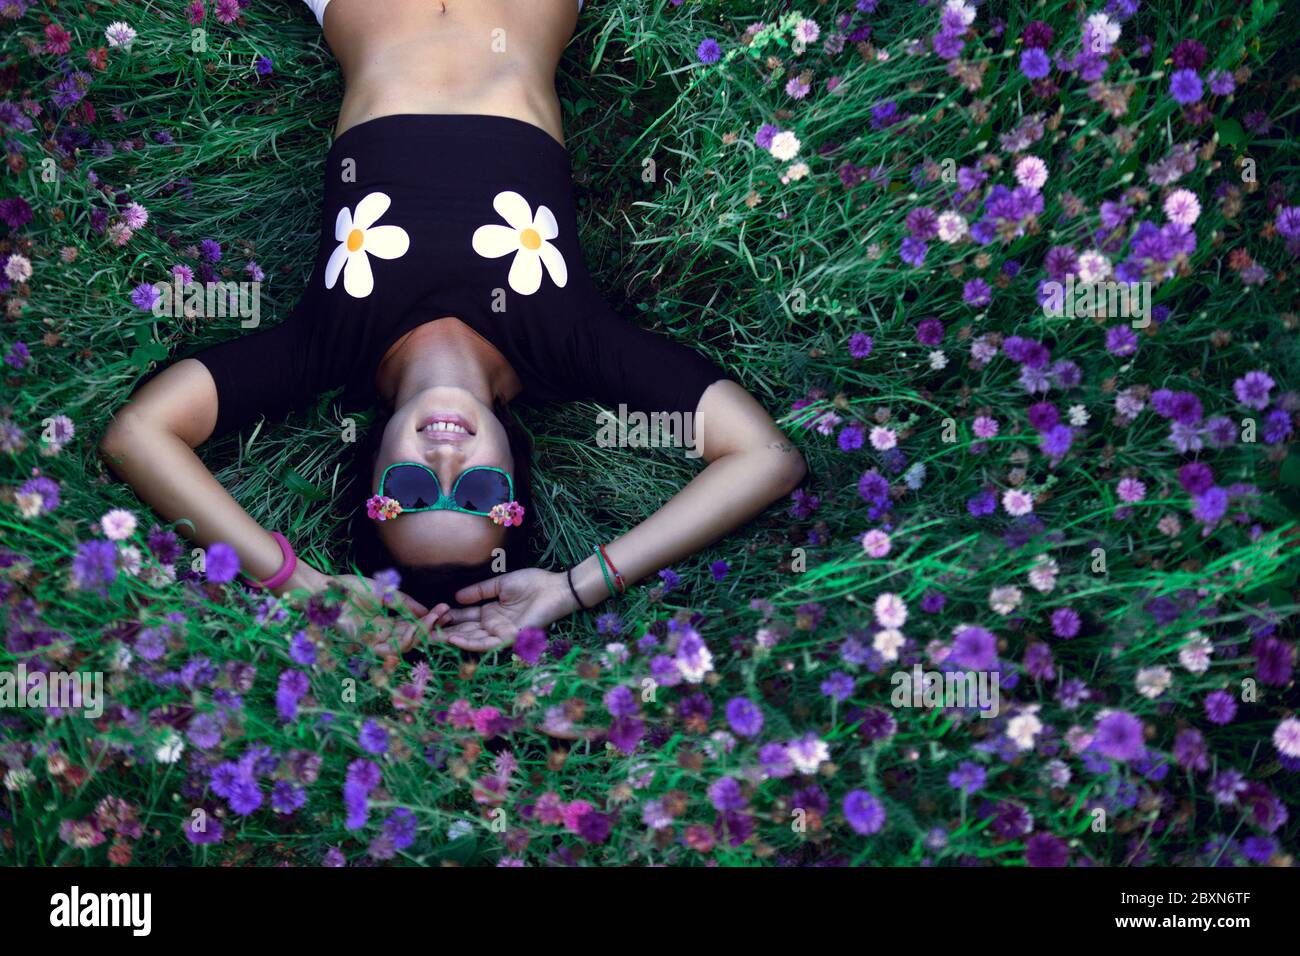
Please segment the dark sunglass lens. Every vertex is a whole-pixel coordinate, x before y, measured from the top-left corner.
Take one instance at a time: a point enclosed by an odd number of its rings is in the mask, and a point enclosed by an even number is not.
[[[466,472],[459,481],[456,490],[456,500],[459,507],[469,511],[487,513],[493,506],[510,501],[510,491],[507,477],[502,473],[485,469],[477,469]]]
[[[424,469],[414,465],[397,465],[390,469],[385,480],[384,494],[395,499],[407,510],[431,507],[438,499],[440,492],[436,477]]]

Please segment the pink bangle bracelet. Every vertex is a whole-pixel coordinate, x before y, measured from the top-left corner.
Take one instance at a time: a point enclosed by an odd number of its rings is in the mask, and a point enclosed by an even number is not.
[[[250,579],[249,583],[256,588],[263,589],[274,589],[284,584],[292,575],[296,567],[297,559],[294,550],[284,535],[278,532],[271,532],[281,550],[283,561],[278,571],[270,577],[260,581]]]

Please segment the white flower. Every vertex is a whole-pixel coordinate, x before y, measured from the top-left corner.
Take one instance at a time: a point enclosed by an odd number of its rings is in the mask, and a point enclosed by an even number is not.
[[[25,789],[35,778],[33,773],[28,768],[20,767],[7,770],[2,782],[7,790],[14,792]]]
[[[1080,428],[1086,426],[1090,420],[1090,415],[1083,404],[1076,404],[1069,407],[1067,414],[1070,424],[1075,427]]]
[[[803,774],[815,774],[822,763],[828,760],[830,755],[828,744],[814,735],[810,734],[798,740],[790,742],[787,746],[787,753],[796,770]]]
[[[1033,508],[1033,499],[1031,495],[1024,491],[1012,488],[1005,491],[1002,500],[1002,504],[1007,513],[1015,517],[1023,516],[1032,512]]]
[[[38,492],[15,492],[14,501],[21,516],[25,518],[34,518],[39,516],[42,512],[45,497]]]
[[[882,558],[888,555],[891,549],[891,543],[889,535],[880,529],[872,529],[864,534],[862,540],[863,549],[871,558]]]
[[[345,290],[353,297],[360,298],[368,296],[373,289],[374,281],[368,255],[391,260],[403,256],[409,248],[410,241],[405,229],[392,225],[375,226],[392,202],[384,192],[371,192],[357,204],[355,215],[345,206],[340,209],[336,219],[335,239],[340,242],[328,261],[325,273],[325,287],[332,290],[342,270]]]
[[[956,12],[961,16],[963,24],[968,26],[974,22],[976,16],[976,12],[974,8],[962,0],[947,0],[944,9]]]
[[[770,154],[777,159],[783,161],[790,161],[800,152],[801,142],[793,132],[787,131],[781,131],[774,136],[769,147]]]
[[[1043,730],[1043,724],[1036,714],[1039,705],[1031,705],[1024,713],[1019,713],[1008,721],[1006,733],[1008,738],[1013,741],[1019,750],[1028,751],[1033,749],[1036,736]]]
[[[937,226],[939,238],[946,243],[954,243],[965,237],[969,231],[968,223],[960,214],[949,211],[941,214],[937,220]]]
[[[1023,598],[1023,594],[1018,587],[1011,586],[1003,586],[991,589],[989,597],[989,606],[996,613],[1002,616],[1006,616],[1012,613],[1020,604]]]
[[[929,367],[933,370],[943,370],[948,364],[948,360],[945,353],[941,350],[934,350],[929,353]]]
[[[899,651],[905,642],[905,637],[899,630],[892,628],[879,630],[875,635],[873,641],[873,647],[882,657],[886,661],[892,662],[897,660],[899,656]]]
[[[517,192],[503,190],[493,199],[493,207],[508,225],[490,224],[479,227],[473,234],[472,245],[474,251],[485,258],[497,258],[512,254],[514,258],[508,277],[509,286],[520,295],[531,295],[540,289],[544,265],[548,274],[557,287],[563,288],[567,282],[567,266],[560,252],[550,241],[558,237],[559,229],[554,214],[544,205],[538,206],[535,214],[527,200]]]
[[[105,35],[108,45],[113,48],[119,48],[129,49],[132,43],[137,38],[137,33],[130,25],[123,21],[115,21],[106,28]]]
[[[1200,674],[1208,670],[1213,649],[1211,642],[1200,630],[1194,630],[1188,634],[1189,641],[1179,650],[1179,662],[1189,673]]]
[[[448,840],[451,841],[468,835],[474,832],[474,825],[468,821],[463,819],[457,819],[451,823],[448,827],[446,835]]]
[[[134,577],[138,575],[142,567],[142,553],[136,546],[128,545],[119,548],[117,558],[117,565],[127,576]]]
[[[1111,262],[1101,253],[1093,248],[1079,255],[1078,262],[1078,274],[1080,283],[1089,284],[1104,281],[1110,276],[1112,269]]]
[[[32,274],[32,267],[30,261],[25,257],[17,253],[12,253],[7,260],[4,271],[7,278],[17,283],[25,282]]]
[[[802,19],[797,24],[794,32],[796,37],[805,44],[809,44],[815,42],[820,36],[820,27],[813,19]]]
[[[873,608],[876,621],[884,628],[900,628],[905,624],[908,617],[908,611],[905,603],[900,596],[894,593],[887,592],[879,595],[875,600]]]
[[[1055,588],[1059,567],[1056,561],[1045,554],[1039,556],[1036,565],[1029,570],[1028,578],[1032,587],[1041,593],[1049,593]]]
[[[1294,717],[1288,717],[1280,722],[1276,728],[1272,737],[1273,742],[1278,751],[1287,757],[1296,758],[1300,757],[1300,720]]]
[[[1088,17],[1084,34],[1092,39],[1092,48],[1091,52],[1103,55],[1107,54],[1121,35],[1121,26],[1111,20],[1109,16],[1104,13],[1097,13]]]
[[[1156,699],[1168,689],[1172,682],[1172,672],[1165,666],[1154,666],[1140,669],[1137,674],[1135,681],[1138,692],[1149,699]]]
[[[790,165],[781,176],[781,182],[784,184],[804,178],[809,174],[810,169],[807,163],[800,161]]]
[[[869,433],[869,439],[872,447],[879,451],[885,451],[896,447],[897,443],[897,435],[893,430],[882,426],[874,426]]]
[[[1036,156],[1025,156],[1018,161],[1015,167],[1014,174],[1017,181],[1020,185],[1036,191],[1041,190],[1048,177],[1048,170],[1044,161]]]
[[[178,762],[185,749],[184,739],[173,730],[165,737],[163,741],[155,751],[155,758],[158,762],[171,764]]]
[[[120,541],[128,539],[135,530],[137,525],[136,518],[128,511],[124,509],[113,509],[101,516],[100,525],[105,536],[111,540]]]
[[[1195,194],[1186,189],[1177,189],[1170,193],[1163,203],[1163,209],[1169,221],[1189,226],[1196,222],[1201,212],[1201,206]]]

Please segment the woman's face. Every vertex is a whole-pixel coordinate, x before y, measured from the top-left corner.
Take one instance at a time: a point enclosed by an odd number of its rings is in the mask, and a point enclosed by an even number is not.
[[[491,409],[465,389],[439,386],[422,391],[395,410],[384,431],[371,480],[371,493],[377,493],[381,475],[390,464],[409,461],[426,465],[436,474],[444,493],[449,493],[459,475],[472,466],[495,466],[513,474],[514,465],[505,429]],[[378,536],[396,562],[416,567],[480,564],[491,559],[493,549],[504,546],[506,528],[493,524],[487,517],[440,509],[400,515],[397,519],[378,523]]]

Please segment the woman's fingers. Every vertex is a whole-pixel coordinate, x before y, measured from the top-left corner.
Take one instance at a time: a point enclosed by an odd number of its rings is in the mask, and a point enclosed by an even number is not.
[[[499,595],[502,581],[506,575],[499,575],[489,579],[469,585],[457,591],[454,596],[460,604],[472,604],[490,599],[496,599]]]

